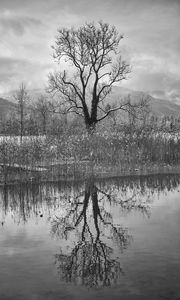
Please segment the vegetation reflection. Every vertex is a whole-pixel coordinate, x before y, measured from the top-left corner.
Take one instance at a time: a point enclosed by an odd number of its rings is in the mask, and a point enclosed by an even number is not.
[[[50,184],[32,185],[23,184],[15,186],[4,186],[0,188],[0,221],[2,226],[6,226],[6,218],[9,214],[16,224],[27,222],[34,217],[37,220],[43,218],[45,222],[49,222],[52,236],[58,238],[61,246],[59,251],[55,256],[55,260],[60,276],[66,281],[91,287],[99,287],[112,285],[116,284],[123,273],[123,270],[120,262],[122,253],[124,252],[132,241],[132,236],[128,229],[124,226],[122,216],[131,213],[139,213],[149,217],[151,213],[151,207],[153,199],[161,193],[166,193],[179,187],[180,177],[177,175],[161,175],[163,176],[129,177],[103,181],[95,181],[90,179],[84,183],[72,186],[70,183],[61,184],[57,183]]]
[[[127,229],[113,224],[112,219],[112,215],[107,211],[105,200],[109,198],[105,193],[95,186],[91,181],[85,184],[85,190],[73,199],[69,199],[70,208],[64,217],[56,217],[52,222],[52,231],[53,233],[62,237],[69,238],[69,233],[77,229],[79,237],[77,242],[69,254],[65,254],[61,253],[56,255],[56,262],[59,268],[60,272],[66,280],[82,284],[88,286],[107,286],[116,282],[122,271],[120,264],[119,258],[113,255],[113,248],[104,241],[111,237],[116,240],[121,250],[125,249],[128,245],[130,241],[130,237]]]
[[[120,255],[127,248],[133,238],[129,233],[127,228],[123,227],[120,217],[115,223],[112,207],[119,209],[124,213],[129,213],[133,211],[137,211],[149,217],[150,215],[150,207],[152,200],[152,194],[156,191],[168,189],[176,186],[179,181],[176,177],[168,181],[168,186],[167,183],[168,177],[162,178],[157,180],[157,177],[152,177],[151,180],[149,178],[136,180],[123,179],[118,183],[99,183],[95,184],[93,180],[88,180],[85,185],[85,189],[81,191],[72,197],[72,194],[68,197],[64,211],[63,213],[61,209],[60,216],[56,215],[51,221],[52,229],[52,234],[68,241],[65,248],[61,247],[59,254],[56,254],[56,264],[58,268],[60,276],[67,281],[72,282],[90,287],[94,287],[107,286],[116,284],[123,272],[120,262]]]

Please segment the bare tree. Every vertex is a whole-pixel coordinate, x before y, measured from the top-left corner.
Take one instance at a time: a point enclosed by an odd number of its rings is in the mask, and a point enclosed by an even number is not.
[[[128,95],[127,102],[129,105],[127,112],[128,112],[128,117],[130,128],[134,130],[136,127],[136,122],[138,122],[140,126],[144,129],[147,124],[147,120],[150,113],[150,103],[151,99],[149,95],[145,95],[143,94],[139,97],[139,101],[138,102],[132,103],[131,97],[132,96]]]
[[[28,95],[26,87],[24,83],[21,83],[18,90],[15,94],[14,97],[18,104],[18,113],[20,117],[20,140],[22,144],[22,140],[24,133],[24,125],[25,109],[25,104],[28,98]]]
[[[47,132],[47,123],[51,112],[50,109],[50,103],[45,95],[41,95],[38,99],[33,106],[33,109],[38,115],[39,116],[42,123],[42,133],[45,135]]]
[[[97,25],[93,23],[88,23],[78,29],[70,28],[72,29],[63,28],[58,30],[58,34],[56,38],[54,49],[54,58],[60,63],[65,61],[69,72],[66,70],[49,74],[49,91],[56,93],[60,91],[62,103],[66,108],[66,113],[72,112],[82,116],[84,119],[88,131],[94,130],[98,122],[104,119],[112,112],[118,110],[123,110],[127,107],[127,103],[123,103],[117,107],[109,107],[108,111],[103,109],[103,103],[106,97],[111,91],[113,84],[126,79],[131,70],[129,64],[123,60],[120,54],[119,47],[120,42],[124,37],[118,33],[116,28],[100,21]]]

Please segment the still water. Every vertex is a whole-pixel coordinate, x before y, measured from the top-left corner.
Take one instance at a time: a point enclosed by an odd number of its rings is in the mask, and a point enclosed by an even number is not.
[[[28,186],[24,185],[4,187],[0,187],[0,299],[6,300],[73,299],[165,299],[180,299],[180,177],[173,175],[165,175],[161,176],[129,177],[114,180],[98,181],[89,180],[81,184],[59,183]]]

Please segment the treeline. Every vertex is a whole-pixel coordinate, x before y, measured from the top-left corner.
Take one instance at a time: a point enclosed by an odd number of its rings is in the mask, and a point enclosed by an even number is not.
[[[108,117],[98,124],[93,134],[89,134],[85,126],[83,118],[75,115],[68,115],[63,113],[58,103],[50,101],[47,97],[43,95],[36,100],[32,101],[18,97],[17,105],[16,109],[1,119],[0,156],[0,181],[5,183],[21,179],[26,180],[34,180],[38,179],[47,180],[57,180],[69,178],[79,179],[83,179],[87,177],[91,174],[100,175],[105,174],[105,176],[136,173],[136,171],[140,173],[166,166],[177,167],[180,162],[180,119],[173,116],[154,117],[148,109],[138,109],[124,114],[118,111],[110,113]]]
[[[0,135],[11,135],[20,136],[21,134],[26,136],[51,135],[58,136],[68,132],[75,134],[77,134],[83,130],[85,130],[84,120],[80,117],[72,114],[68,115],[64,114],[59,105],[51,100],[49,100],[47,96],[42,95],[35,100],[30,100],[23,102],[23,115],[22,112],[22,105],[17,102],[17,106],[10,111],[5,115],[1,116],[0,123]],[[127,131],[132,132],[141,128],[149,130],[172,132],[180,130],[180,116],[166,115],[158,116],[152,115],[150,111],[144,111],[142,110],[140,115],[135,112],[132,114],[123,114],[120,112],[111,113],[98,127],[106,131]]]
[[[64,134],[80,134],[87,129],[83,117],[72,112],[68,114],[67,110],[62,107],[60,98],[47,93],[39,95],[34,98],[30,96],[24,84],[21,84],[14,96],[14,103],[11,110],[9,109],[7,113],[0,116],[0,134],[5,135],[22,136],[35,136],[43,135],[50,136],[60,136]],[[131,102],[131,95],[122,101],[129,103],[130,104],[123,107],[126,109],[110,112],[107,117],[98,124],[96,131],[123,132],[133,132],[141,129],[171,132],[180,130],[180,116],[166,115],[157,116],[152,114],[150,108],[149,97],[145,98],[139,99],[139,103],[135,103]],[[113,103],[111,106],[108,102],[104,104],[104,109],[98,113],[98,117],[101,118],[104,112],[113,109]]]
[[[57,135],[61,133],[66,123],[66,116],[59,113],[55,113],[53,105],[47,97],[47,96],[42,95],[36,99],[30,99],[30,97],[22,100],[18,96],[16,103],[16,107],[13,107],[11,111],[8,111],[5,116],[1,116],[0,123],[0,134],[3,135],[44,135],[48,134],[53,135]]]

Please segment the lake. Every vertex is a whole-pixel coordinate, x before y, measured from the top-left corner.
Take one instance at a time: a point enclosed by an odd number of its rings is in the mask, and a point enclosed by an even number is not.
[[[154,175],[152,176],[137,176],[95,181],[91,178],[85,182],[78,183],[24,184],[0,187],[0,299],[6,300],[73,299],[126,299],[180,299],[180,175]]]

